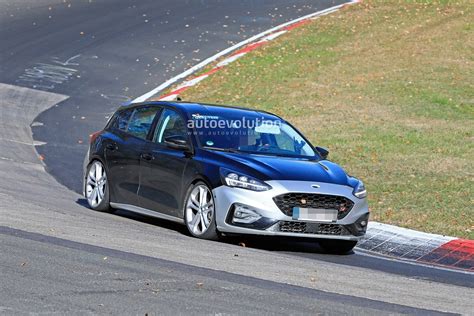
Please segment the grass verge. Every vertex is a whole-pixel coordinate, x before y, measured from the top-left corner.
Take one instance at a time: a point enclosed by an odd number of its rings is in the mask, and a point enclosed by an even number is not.
[[[474,7],[471,2],[431,1],[367,1],[310,23],[249,54],[182,95],[184,100],[242,105],[272,111],[291,121],[316,144],[330,149],[332,159],[346,168],[350,173],[364,179],[369,190],[372,219],[383,222],[424,231],[474,239]]]

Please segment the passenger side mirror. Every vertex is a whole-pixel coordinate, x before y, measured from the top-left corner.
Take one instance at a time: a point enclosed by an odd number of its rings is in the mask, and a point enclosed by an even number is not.
[[[325,149],[327,148],[319,147],[318,146],[315,148],[316,150],[323,159],[327,159],[329,154],[329,150]]]
[[[177,135],[173,136],[170,136],[165,138],[165,144],[170,148],[178,150],[189,150],[190,148],[187,141],[184,137]]]

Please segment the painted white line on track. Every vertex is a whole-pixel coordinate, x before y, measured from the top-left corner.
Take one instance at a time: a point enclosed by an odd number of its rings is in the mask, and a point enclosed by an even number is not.
[[[284,34],[287,33],[287,30],[282,30],[284,31],[280,31],[269,35],[263,38],[262,41],[271,41]]]
[[[205,75],[197,77],[185,82],[177,87],[176,90],[178,90],[185,87],[188,87],[196,85],[196,84],[205,79],[209,76],[208,75]]]
[[[286,27],[304,20],[310,19],[319,16],[328,14],[336,11],[346,5],[360,2],[357,0],[353,0],[345,3],[322,10],[309,14],[274,27],[251,37],[228,48],[208,58],[196,65],[168,80],[152,90],[134,99],[131,103],[136,103],[143,102],[182,79],[184,79],[190,75],[201,69],[220,58],[246,45],[254,42],[266,36],[281,30]]]

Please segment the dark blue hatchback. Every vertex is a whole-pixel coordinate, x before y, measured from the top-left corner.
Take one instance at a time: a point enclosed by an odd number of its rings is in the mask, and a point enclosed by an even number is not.
[[[207,239],[217,239],[222,233],[301,237],[318,239],[321,245],[331,251],[348,252],[365,233],[369,214],[364,184],[359,180],[346,174],[342,168],[327,159],[328,151],[320,147],[315,147],[288,122],[270,113],[243,108],[183,102],[147,102],[120,108],[109,121],[104,129],[92,135],[90,147],[84,163],[84,194],[91,208],[102,211],[121,209],[184,223],[192,236]]]

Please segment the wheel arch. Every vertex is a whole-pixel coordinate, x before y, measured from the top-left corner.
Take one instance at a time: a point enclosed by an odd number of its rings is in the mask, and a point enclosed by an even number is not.
[[[198,173],[189,181],[183,185],[183,191],[182,189],[183,194],[181,198],[180,213],[179,215],[184,219],[184,210],[186,202],[187,195],[190,187],[192,185],[194,185],[199,182],[203,182],[206,186],[208,186],[212,193],[213,189],[213,185],[212,187],[211,182],[205,175]]]

